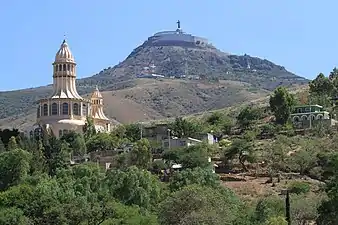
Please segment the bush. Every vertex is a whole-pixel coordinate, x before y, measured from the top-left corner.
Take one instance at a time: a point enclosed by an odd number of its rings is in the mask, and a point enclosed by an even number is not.
[[[308,183],[299,181],[295,181],[290,184],[289,189],[291,193],[300,194],[304,193],[304,194],[309,192],[310,190],[310,185]]]

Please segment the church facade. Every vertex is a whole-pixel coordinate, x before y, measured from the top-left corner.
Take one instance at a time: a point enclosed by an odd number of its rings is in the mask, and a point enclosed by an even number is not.
[[[90,99],[85,99],[78,94],[76,87],[76,63],[67,43],[65,39],[56,54],[54,63],[53,64],[53,92],[51,96],[47,98],[38,100],[36,125],[55,136],[59,137],[70,131],[83,132],[83,127],[86,123],[87,118],[91,118],[98,132],[110,132],[111,126],[110,120],[105,115],[103,111],[103,97],[97,87],[90,96]]]

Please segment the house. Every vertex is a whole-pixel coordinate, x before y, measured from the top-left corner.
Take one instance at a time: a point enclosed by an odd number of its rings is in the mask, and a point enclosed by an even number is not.
[[[178,138],[172,137],[174,138],[162,140],[162,147],[165,148],[172,148],[183,147],[187,147],[201,143],[202,143],[202,140],[191,138],[190,137],[186,138]]]
[[[296,127],[301,128],[306,128],[317,125],[319,122],[323,123],[327,125],[333,125],[333,121],[330,117],[329,112],[325,111],[322,106],[318,105],[301,105],[294,107],[294,108],[290,116],[292,122]]]

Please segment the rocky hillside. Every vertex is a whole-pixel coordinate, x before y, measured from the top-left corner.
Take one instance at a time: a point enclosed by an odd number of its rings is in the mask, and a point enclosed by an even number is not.
[[[112,95],[118,93],[126,93],[126,91],[143,89],[147,90],[146,86],[154,80],[148,78],[147,82],[139,82],[136,76],[142,72],[144,67],[152,64],[156,65],[155,73],[168,77],[173,76],[199,76],[201,80],[195,81],[187,79],[165,79],[159,80],[147,91],[137,92],[137,94],[117,94],[119,102],[132,101],[158,117],[176,116],[186,114],[228,106],[238,102],[237,93],[242,93],[242,101],[249,100],[255,97],[267,94],[277,86],[282,85],[286,86],[303,84],[309,81],[287,71],[284,67],[277,65],[267,60],[245,55],[241,56],[224,53],[212,46],[202,47],[167,46],[154,46],[147,41],[140,46],[133,50],[125,60],[117,65],[103,70],[94,76],[78,80],[77,85],[80,94],[90,93],[98,83],[101,90]],[[52,85],[41,87],[0,93],[0,125],[17,125],[15,121],[19,118],[21,122],[27,116],[32,117],[35,101],[51,94]],[[105,100],[107,109],[117,107],[118,102],[110,102],[109,98]],[[114,117],[118,120],[129,121],[128,119]],[[232,81],[226,83],[222,81]]]

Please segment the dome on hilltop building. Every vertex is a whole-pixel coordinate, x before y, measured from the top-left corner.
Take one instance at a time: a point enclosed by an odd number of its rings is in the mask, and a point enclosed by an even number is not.
[[[63,40],[62,44],[61,44],[60,48],[56,54],[55,58],[55,62],[74,62],[74,58],[70,50],[66,41],[67,40]]]

